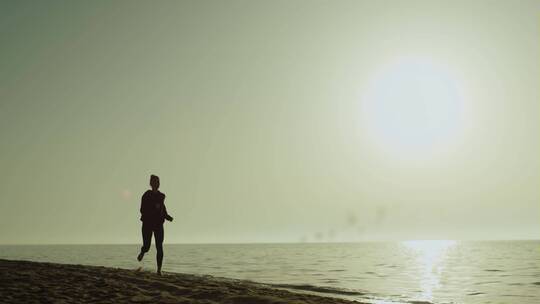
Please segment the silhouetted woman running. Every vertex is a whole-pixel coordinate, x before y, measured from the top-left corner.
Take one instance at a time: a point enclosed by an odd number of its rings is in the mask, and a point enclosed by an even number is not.
[[[143,246],[137,258],[140,262],[143,258],[145,253],[150,249],[152,234],[154,234],[156,251],[157,269],[157,273],[161,276],[161,271],[163,259],[163,247],[164,233],[163,224],[165,220],[173,222],[173,219],[167,212],[164,202],[165,198],[165,194],[161,193],[158,189],[160,185],[159,177],[151,174],[150,181],[151,190],[147,190],[142,196],[140,210],[141,214]]]

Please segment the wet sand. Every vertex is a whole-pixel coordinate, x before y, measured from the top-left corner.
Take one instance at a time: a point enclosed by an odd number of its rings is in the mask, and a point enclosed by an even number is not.
[[[270,288],[263,285],[245,281],[186,274],[167,273],[161,276],[149,272],[92,266],[60,264],[5,260],[0,259],[0,303],[162,303],[243,303],[264,304],[293,303],[297,304],[308,303],[323,303],[336,304],[359,303],[354,301],[296,293],[279,289]]]

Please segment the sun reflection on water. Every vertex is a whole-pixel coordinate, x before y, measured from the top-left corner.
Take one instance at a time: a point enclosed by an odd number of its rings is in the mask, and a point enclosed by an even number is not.
[[[441,288],[441,274],[445,267],[445,261],[448,250],[456,245],[456,241],[450,240],[416,240],[402,242],[402,244],[415,258],[416,266],[418,269],[421,277],[419,278],[421,293],[419,296],[420,300],[433,301],[433,293],[437,290]]]

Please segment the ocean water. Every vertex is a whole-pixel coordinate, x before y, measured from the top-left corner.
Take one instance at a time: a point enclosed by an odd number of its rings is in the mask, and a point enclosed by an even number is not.
[[[227,244],[165,244],[164,271],[201,274],[248,280],[271,285],[275,287],[375,303],[540,303],[540,241],[503,241],[467,242],[445,241],[412,241],[396,243],[375,243]],[[107,266],[134,269],[142,265],[135,260],[140,245],[45,245],[41,246],[26,245],[22,246],[0,246],[0,258]],[[150,270],[155,269],[155,251],[153,247],[143,260],[143,267]]]

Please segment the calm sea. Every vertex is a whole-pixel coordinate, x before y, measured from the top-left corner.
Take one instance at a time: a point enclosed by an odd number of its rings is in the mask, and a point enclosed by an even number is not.
[[[455,242],[451,241],[413,241],[397,243],[343,243],[309,244],[251,244],[165,245],[164,271],[212,275],[222,277],[242,279],[268,284],[278,287],[376,303],[540,303],[540,241]],[[139,245],[54,245],[26,246],[0,246],[0,258],[107,266],[134,269],[141,265],[136,261]],[[143,268],[155,269],[155,252],[153,247],[143,262]]]

